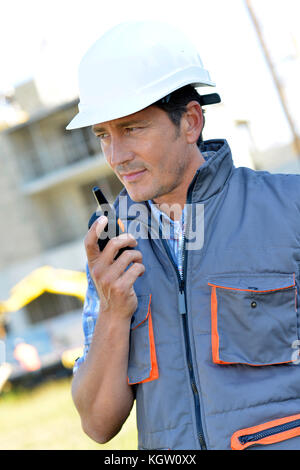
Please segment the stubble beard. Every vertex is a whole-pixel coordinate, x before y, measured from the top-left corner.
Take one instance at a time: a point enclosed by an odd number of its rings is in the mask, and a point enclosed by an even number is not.
[[[157,188],[155,192],[151,194],[151,197],[147,198],[155,201],[162,197],[167,196],[177,189],[177,187],[181,184],[184,179],[187,166],[187,162],[183,160],[180,165],[179,165],[171,172],[168,173],[172,175],[171,182],[170,180],[167,184],[163,184],[163,183]],[[161,168],[160,174],[165,175],[166,173]]]

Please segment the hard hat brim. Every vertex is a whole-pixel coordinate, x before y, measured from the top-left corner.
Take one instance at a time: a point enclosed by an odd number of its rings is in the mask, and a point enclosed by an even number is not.
[[[92,109],[84,110],[84,104],[79,103],[79,111],[66,127],[66,130],[71,130],[86,127],[121,118],[138,112],[152,105],[152,104],[176,90],[189,84],[194,86],[195,88],[207,86],[211,87],[215,87],[215,83],[211,81],[207,72],[207,77],[203,78],[199,81],[191,82],[191,80],[183,80],[179,85],[177,79],[172,87],[168,81],[165,90],[160,82],[159,87],[159,94],[157,91],[157,86],[148,87],[135,93],[134,98],[135,99],[129,100],[127,96],[125,100],[119,99],[112,100],[108,103],[101,103]],[[203,68],[200,73],[203,74]]]

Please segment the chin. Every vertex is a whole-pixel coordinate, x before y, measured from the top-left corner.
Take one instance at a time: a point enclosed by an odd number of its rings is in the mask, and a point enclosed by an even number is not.
[[[127,187],[125,186],[127,192],[130,198],[133,202],[144,202],[149,200],[147,199],[152,199],[153,193],[153,191],[148,191],[143,188],[144,187],[139,188],[128,185]]]
[[[138,203],[144,202],[148,200],[149,199],[151,199],[151,197],[148,198],[147,196],[140,196],[132,194],[131,195],[129,191],[128,193],[132,201]]]

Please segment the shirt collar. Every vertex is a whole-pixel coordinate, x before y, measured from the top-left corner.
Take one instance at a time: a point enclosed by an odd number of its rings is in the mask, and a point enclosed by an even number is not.
[[[166,232],[170,234],[170,238],[177,239],[180,237],[184,228],[184,210],[182,213],[181,219],[177,221],[172,220],[167,214],[159,210],[158,206],[151,200],[147,200],[152,214],[157,223],[162,227],[163,232]]]

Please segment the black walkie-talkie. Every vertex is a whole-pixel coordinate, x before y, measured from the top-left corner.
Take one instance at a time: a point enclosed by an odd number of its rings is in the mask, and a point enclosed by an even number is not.
[[[105,228],[98,241],[99,250],[102,251],[105,247],[110,239],[121,234],[125,232],[124,226],[121,220],[116,218],[116,214],[114,209],[109,203],[103,193],[99,187],[95,186],[92,190],[95,198],[101,210],[97,210],[92,216],[89,221],[88,226],[89,229],[97,218],[104,214],[108,218],[108,222]],[[119,251],[115,258],[116,260],[126,249],[134,249],[128,246],[119,250]]]

